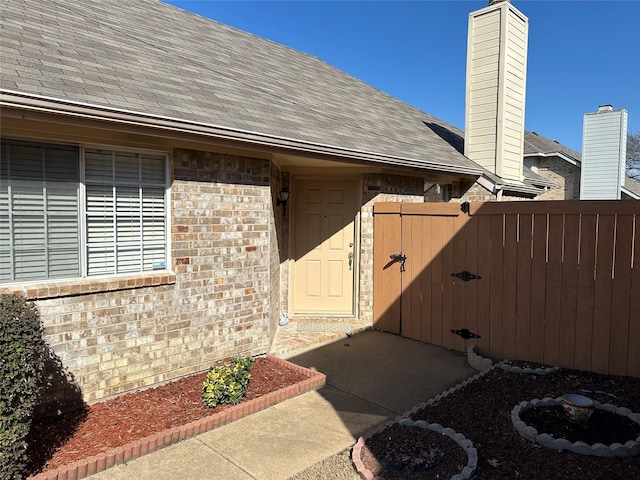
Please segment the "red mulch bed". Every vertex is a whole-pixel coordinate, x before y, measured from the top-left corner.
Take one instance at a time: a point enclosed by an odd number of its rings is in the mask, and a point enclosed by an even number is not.
[[[123,395],[107,401],[90,405],[76,411],[53,418],[42,418],[33,423],[28,439],[28,475],[33,475],[45,470],[53,469],[106,451],[176,426],[180,426],[230,408],[230,405],[218,405],[214,409],[202,405],[202,385],[206,375],[205,371],[161,386]],[[256,358],[251,371],[251,376],[245,399],[250,400],[308,379],[304,374],[294,371],[267,358]]]
[[[640,456],[629,458],[605,458],[584,456],[568,452],[558,452],[541,447],[520,437],[515,431],[510,420],[511,409],[521,401],[547,397],[558,397],[565,393],[583,393],[601,402],[625,406],[635,412],[640,412],[640,379],[592,374],[564,369],[544,376],[511,373],[495,369],[479,379],[447,396],[438,402],[411,415],[412,419],[441,424],[465,435],[478,451],[477,480],[519,479],[552,480],[616,480],[640,478]],[[158,432],[203,418],[230,407],[226,404],[210,409],[203,406],[200,399],[204,373],[184,378],[163,386],[121,396],[54,419],[43,419],[35,423],[30,434],[29,474],[64,465],[140,439]],[[415,427],[396,427],[373,436],[367,441],[363,450],[363,461],[369,469],[388,479],[411,479],[448,478],[461,471],[467,460],[461,449],[451,439],[430,431],[416,431]],[[246,398],[251,399],[304,380],[306,376],[263,358],[258,358],[251,371],[252,376]]]

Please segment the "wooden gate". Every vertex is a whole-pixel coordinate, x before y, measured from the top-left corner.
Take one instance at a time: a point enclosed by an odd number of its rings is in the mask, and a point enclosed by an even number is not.
[[[640,377],[640,275],[635,263],[640,248],[640,201],[550,201],[546,202],[503,202],[460,204],[432,204],[382,203],[374,205],[374,324],[376,328],[463,352],[469,344],[477,344],[480,354],[498,359],[509,358],[596,372]],[[451,331],[464,329],[481,337],[466,340]]]

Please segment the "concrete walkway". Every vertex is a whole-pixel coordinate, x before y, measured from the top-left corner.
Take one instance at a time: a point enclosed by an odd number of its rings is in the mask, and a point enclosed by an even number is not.
[[[362,434],[477,373],[467,365],[466,355],[377,331],[366,331],[290,358],[291,362],[327,373],[327,385],[320,390],[304,394],[227,425],[92,476],[90,480],[201,480],[285,480],[310,466],[352,446]]]

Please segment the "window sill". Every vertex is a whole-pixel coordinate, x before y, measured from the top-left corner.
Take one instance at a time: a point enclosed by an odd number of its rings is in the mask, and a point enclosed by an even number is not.
[[[38,300],[107,292],[164,285],[175,284],[176,275],[168,271],[157,271],[145,273],[133,274],[114,277],[91,278],[35,282],[0,285],[0,294],[12,293],[24,296],[29,300]]]

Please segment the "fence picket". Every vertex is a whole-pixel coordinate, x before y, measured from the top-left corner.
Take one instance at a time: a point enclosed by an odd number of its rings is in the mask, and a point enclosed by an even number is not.
[[[634,217],[629,215],[618,215],[616,221],[616,230],[614,276],[612,287],[610,344],[609,357],[609,373],[616,375],[627,375],[627,362],[628,358],[630,319],[631,271],[631,259],[633,240]]]
[[[451,204],[376,204],[374,208],[374,326],[397,334],[402,324],[402,335],[462,351],[471,343],[477,345],[481,354],[495,358],[510,358],[612,374],[640,376],[640,275],[635,267],[640,246],[638,204],[633,202],[569,202],[522,202],[471,204],[469,215],[460,214],[458,206]],[[401,252],[407,256],[406,271],[401,273],[398,263],[385,269],[390,254]],[[480,339],[466,340],[450,331],[465,328],[480,335]],[[469,281],[450,275],[465,271],[482,277]]]
[[[535,214],[533,220],[533,242],[531,272],[530,320],[529,351],[531,361],[542,363],[544,360],[545,315],[546,293],[546,275],[547,263],[546,259],[547,249],[547,215],[543,214]]]

